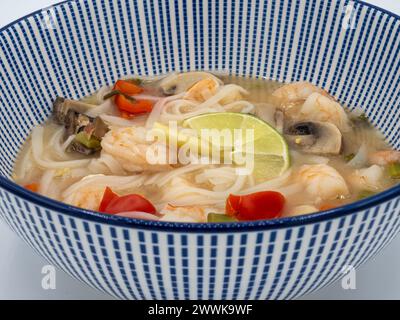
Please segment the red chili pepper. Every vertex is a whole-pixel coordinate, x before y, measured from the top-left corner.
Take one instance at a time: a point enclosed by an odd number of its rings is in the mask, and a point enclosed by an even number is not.
[[[38,183],[34,183],[26,185],[23,187],[33,192],[38,192],[39,188],[39,187]]]
[[[150,113],[153,107],[153,106],[152,102],[147,100],[132,100],[122,95],[118,95],[115,99],[115,102],[117,106],[120,111],[124,111],[131,114]]]
[[[226,202],[226,214],[235,217],[239,220],[243,221],[261,220],[277,218],[281,215],[285,204],[285,197],[281,193],[272,191],[263,191],[242,196],[234,195],[230,195]]]
[[[144,90],[143,88],[129,81],[123,80],[118,80],[115,85],[114,88],[114,90],[118,90],[123,93],[127,95],[133,95],[142,93]]]
[[[155,214],[156,210],[152,203],[140,195],[134,194],[123,196],[119,196],[114,193],[111,189],[107,187],[100,205],[99,210],[101,212],[111,214],[116,214],[124,212],[136,211],[149,213],[151,214]]]

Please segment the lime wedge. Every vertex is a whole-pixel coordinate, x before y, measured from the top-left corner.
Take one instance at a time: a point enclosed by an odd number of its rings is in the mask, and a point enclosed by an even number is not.
[[[189,128],[197,130],[200,137],[202,129],[215,129],[220,130],[227,129],[231,131],[233,137],[239,133],[242,139],[237,139],[233,148],[233,159],[235,163],[235,154],[239,153],[243,156],[251,156],[254,160],[253,176],[258,181],[268,180],[279,176],[289,168],[290,164],[290,158],[287,143],[282,135],[267,123],[256,117],[251,115],[239,113],[208,113],[187,119],[183,122],[183,126]],[[252,132],[250,141],[247,129],[251,129]],[[250,152],[249,146],[254,146]],[[234,129],[243,129],[239,131]]]

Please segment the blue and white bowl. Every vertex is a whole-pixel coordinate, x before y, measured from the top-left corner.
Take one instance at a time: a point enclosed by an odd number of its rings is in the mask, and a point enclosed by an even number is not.
[[[44,121],[51,112],[51,101],[58,96],[80,98],[126,74],[155,75],[176,71],[199,70],[227,70],[233,74],[288,81],[306,80],[325,88],[347,106],[363,108],[373,123],[383,131],[389,142],[399,149],[400,105],[400,18],[391,13],[358,1],[287,0],[193,1],[76,0],[68,1],[32,14],[0,30],[0,215],[9,226],[36,251],[51,263],[90,286],[122,299],[278,299],[295,298],[314,291],[339,279],[345,266],[357,267],[375,255],[391,241],[400,229],[399,214],[400,188],[396,187],[371,198],[340,208],[304,217],[235,224],[189,224],[141,221],[108,216],[71,207],[34,194],[16,185],[9,179],[17,153],[33,126]]]

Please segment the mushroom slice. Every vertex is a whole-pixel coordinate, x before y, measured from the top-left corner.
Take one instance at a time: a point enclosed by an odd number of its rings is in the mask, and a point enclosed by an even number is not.
[[[84,113],[97,106],[79,101],[67,99],[61,97],[57,97],[53,104],[53,112],[54,120],[59,124],[64,124],[69,111],[72,110],[78,113],[84,114]]]
[[[174,73],[161,80],[160,85],[162,92],[166,95],[173,95],[181,93],[186,91],[190,88],[196,83],[202,80],[207,79],[215,79],[218,83],[222,84],[221,80],[209,73],[203,72],[187,72],[185,73]]]
[[[287,128],[285,134],[286,139],[290,145],[306,153],[315,154],[326,154],[339,155],[342,149],[342,135],[339,129],[334,124],[326,122],[314,122],[309,121],[307,122],[302,122],[296,123]]]

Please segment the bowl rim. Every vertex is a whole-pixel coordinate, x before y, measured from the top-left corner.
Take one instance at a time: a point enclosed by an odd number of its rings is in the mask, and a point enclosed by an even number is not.
[[[336,208],[315,213],[295,217],[277,218],[279,219],[226,223],[192,223],[153,221],[128,218],[115,216],[76,207],[39,195],[24,188],[11,181],[11,180],[0,175],[0,187],[14,195],[46,209],[72,217],[95,222],[135,229],[142,229],[158,231],[192,232],[213,233],[241,232],[263,230],[270,230],[301,226],[333,219],[343,217],[362,210],[375,209],[379,205],[400,196],[400,184],[368,198]],[[76,0],[65,0],[48,7],[34,11],[0,28],[0,34],[17,23],[39,13],[48,8],[60,6]],[[380,11],[400,21],[400,16],[381,7],[358,0],[353,0],[353,2]]]

